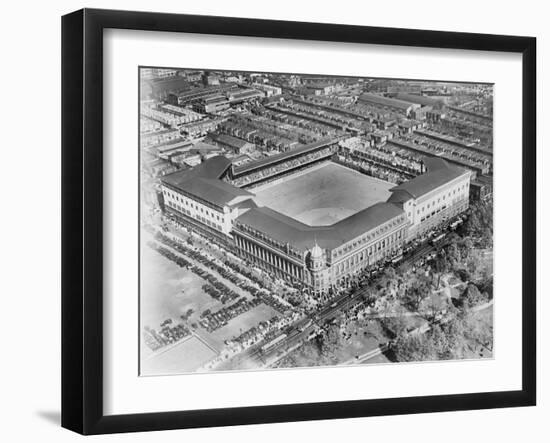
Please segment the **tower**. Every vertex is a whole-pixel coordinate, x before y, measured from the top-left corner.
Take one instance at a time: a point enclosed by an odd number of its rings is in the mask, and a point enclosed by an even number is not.
[[[311,279],[311,284],[315,293],[319,293],[324,292],[326,280],[322,277],[324,276],[326,267],[325,256],[323,249],[315,242],[315,243],[309,254],[308,269],[310,273]]]

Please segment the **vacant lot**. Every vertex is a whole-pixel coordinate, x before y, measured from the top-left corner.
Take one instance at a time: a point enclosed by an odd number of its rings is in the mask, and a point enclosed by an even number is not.
[[[161,375],[178,374],[188,372],[194,372],[205,363],[215,357],[216,353],[198,338],[193,336],[174,345],[161,350],[153,355],[143,358],[141,363],[140,374],[144,376],[151,375]]]
[[[347,217],[380,201],[385,201],[390,195],[389,189],[395,185],[375,178],[370,177],[335,163],[329,162],[312,168],[274,183],[266,185],[255,190],[257,205],[266,206],[309,225],[331,225]]]
[[[212,298],[202,290],[202,286],[206,281],[190,271],[180,267],[147,246],[143,246],[142,250],[140,315],[142,327],[148,326],[158,330],[161,322],[167,319],[171,319],[177,324],[180,320],[180,316],[186,313],[188,309],[193,309],[194,313],[189,319],[190,323],[197,321],[201,312],[208,309],[215,311],[223,307],[222,303]]]

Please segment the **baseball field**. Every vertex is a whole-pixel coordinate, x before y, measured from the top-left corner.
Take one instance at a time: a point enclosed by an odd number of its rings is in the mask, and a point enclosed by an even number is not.
[[[376,203],[387,200],[390,195],[389,189],[396,185],[360,173],[341,165],[331,162],[327,162],[316,166],[255,189],[256,203],[260,206],[266,206],[311,226],[324,226],[331,225],[347,217]]]

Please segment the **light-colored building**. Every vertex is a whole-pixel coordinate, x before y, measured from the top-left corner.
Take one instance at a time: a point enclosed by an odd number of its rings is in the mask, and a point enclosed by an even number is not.
[[[158,79],[162,79],[177,76],[177,69],[153,68],[141,68],[141,78],[145,80]]]
[[[224,156],[211,157],[192,169],[171,174],[162,178],[162,189],[166,211],[208,232],[224,237],[243,259],[279,278],[308,289],[315,294],[323,294],[348,283],[355,276],[399,256],[406,242],[467,209],[471,172],[451,165],[440,159],[425,159],[426,173],[389,190],[392,194],[387,201],[379,201],[329,225],[313,225],[304,223],[269,207],[257,204],[254,193],[239,188],[243,174],[262,174],[262,180],[271,180],[278,174],[287,174],[292,170],[300,171],[305,165],[299,160],[300,156],[311,161],[331,161],[323,156],[312,158],[312,152],[322,152],[336,142],[329,141],[305,147],[299,152],[286,153],[237,167]],[[278,164],[285,166],[281,170],[275,169]]]
[[[180,217],[199,224],[212,233],[231,236],[233,222],[242,212],[241,205],[252,198],[253,194],[245,190],[233,186],[221,180],[221,176],[231,164],[230,160],[222,156],[217,156],[205,161],[191,169],[180,171],[164,176],[161,181],[162,192],[166,210]]]
[[[237,219],[233,233],[234,238],[239,254],[252,263],[280,278],[306,286],[316,293],[325,293],[332,288],[343,285],[352,277],[367,269],[400,253],[405,240],[408,222],[403,212],[398,206],[391,203],[380,202],[330,226],[310,226],[266,207],[252,208]]]
[[[282,88],[275,86],[267,84],[261,83],[253,83],[253,88],[264,92],[266,97],[270,97],[282,94]]]
[[[443,159],[433,158],[427,158],[424,160],[427,172],[413,179],[391,189],[392,195],[388,201],[398,204],[402,207],[410,223],[407,236],[408,240],[423,234],[444,221],[468,209],[469,203],[470,182],[472,173],[468,170],[451,165]]]
[[[421,108],[420,104],[412,103],[402,100],[395,99],[372,93],[363,93],[358,98],[358,103],[364,103],[377,108],[394,112],[405,116],[409,116],[413,112]]]

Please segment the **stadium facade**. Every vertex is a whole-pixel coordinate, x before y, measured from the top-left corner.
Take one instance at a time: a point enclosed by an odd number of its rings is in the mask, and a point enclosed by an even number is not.
[[[332,161],[338,150],[338,139],[328,139],[248,164],[236,166],[224,156],[212,157],[194,168],[164,176],[161,180],[165,211],[174,215],[180,220],[231,243],[242,258],[277,277],[305,287],[318,295],[343,284],[355,275],[401,254],[405,243],[468,208],[471,171],[448,164],[442,159],[426,159],[426,173],[389,189],[391,196],[385,201],[379,201],[331,224],[306,223],[267,206],[259,206],[253,189],[271,182],[281,182],[320,163]],[[364,192],[370,192],[366,184]]]

